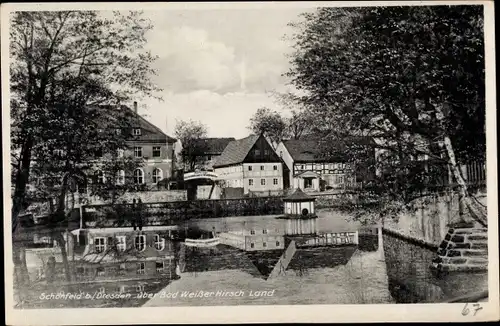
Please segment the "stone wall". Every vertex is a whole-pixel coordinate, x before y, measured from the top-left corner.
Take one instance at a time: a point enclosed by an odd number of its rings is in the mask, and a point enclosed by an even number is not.
[[[486,272],[466,273],[437,273],[431,266],[432,260],[436,258],[436,247],[422,241],[386,230],[383,230],[383,244],[389,282],[389,286],[392,297],[399,303],[422,303],[426,302],[433,303],[443,302],[457,297],[486,289],[488,288],[488,275]]]
[[[488,266],[487,228],[450,228],[444,239],[441,243],[437,252],[438,257],[433,260],[432,267],[439,271],[449,272],[454,271],[486,271]]]
[[[384,228],[392,230],[437,246],[439,246],[446,235],[450,226],[454,223],[460,220],[459,201],[458,193],[454,192],[449,193],[435,194],[418,199],[413,202],[415,208],[413,211],[401,214],[394,219],[386,219],[384,222]],[[486,205],[486,192],[480,192],[475,195],[481,203]]]

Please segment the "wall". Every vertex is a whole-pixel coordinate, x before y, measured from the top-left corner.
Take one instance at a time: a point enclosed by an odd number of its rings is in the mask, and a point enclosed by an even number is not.
[[[130,192],[126,193],[119,198],[118,202],[126,201],[128,203],[132,203],[133,199],[137,199],[140,198],[144,203],[153,202],[163,202],[176,201],[187,200],[187,190],[167,190],[165,191],[157,191],[135,192]]]
[[[253,197],[249,198],[210,200],[183,201],[171,202],[144,203],[141,213],[144,226],[151,225],[173,225],[181,221],[193,218],[209,218],[231,216],[245,216],[266,215],[283,214],[283,203],[281,197]],[[132,210],[130,205],[114,204],[116,205],[88,205],[82,207],[84,225],[94,227],[110,227],[117,226],[117,222],[120,226],[131,226],[131,216]]]
[[[243,163],[243,185],[245,194],[249,193],[250,191],[259,192],[282,190],[283,188],[283,170],[282,163]],[[265,180],[265,185],[260,184],[262,179]],[[277,179],[277,184],[274,184],[274,179]],[[253,180],[253,185],[251,185],[249,180]],[[251,172],[249,169],[252,168]],[[260,168],[263,167],[263,170]]]
[[[386,230],[384,230],[383,239],[384,252],[389,282],[389,288],[392,296],[398,303],[441,302],[463,295],[480,291],[488,286],[488,273],[457,273],[443,274],[435,273],[431,268],[431,262],[436,256],[436,248],[415,240],[403,237]]]
[[[215,168],[214,171],[218,176],[219,180],[224,180],[226,184],[225,187],[232,187],[236,188],[239,187],[243,187],[243,168],[241,164],[237,165],[227,167]]]
[[[277,146],[276,152],[284,162],[288,168],[289,172],[289,185],[293,185],[293,177],[294,171],[293,164],[293,159],[284,145],[283,142],[279,142],[281,143]]]
[[[388,220],[384,220],[384,227],[389,229],[396,230],[401,233],[433,244],[438,246],[444,238],[448,231],[450,224],[459,220],[459,199],[458,192],[438,195],[428,196],[422,199],[416,200],[415,203],[418,209],[411,213],[400,214],[396,219]],[[481,203],[486,204],[486,192],[480,192],[475,195]]]
[[[198,185],[197,188],[197,193],[196,198],[201,200],[206,199],[220,199],[221,197],[221,189],[218,185],[214,185],[213,192],[212,189],[212,185]],[[212,193],[211,198],[210,196],[210,192],[212,191]]]

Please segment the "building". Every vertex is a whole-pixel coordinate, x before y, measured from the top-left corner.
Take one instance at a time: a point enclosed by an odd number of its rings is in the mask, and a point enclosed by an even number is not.
[[[341,189],[359,186],[357,180],[359,176],[354,175],[354,171],[347,158],[342,151],[340,146],[336,154],[325,155],[323,146],[326,142],[315,140],[283,140],[277,147],[276,151],[287,167],[289,171],[289,175],[285,177],[285,188],[299,188],[305,191],[320,191],[334,189]]]
[[[161,275],[167,275],[171,277],[175,272],[175,247],[172,239],[172,232],[176,227],[146,227],[141,231],[134,231],[129,228],[102,228],[75,230],[76,235],[75,250],[80,258],[75,261],[76,274],[78,279],[83,280],[90,278],[95,279],[133,279],[154,278]]]
[[[124,180],[128,179],[139,185],[143,184],[148,186],[155,185],[163,179],[167,179],[172,177],[174,170],[174,155],[176,139],[167,135],[157,127],[137,113],[137,102],[134,102],[132,129],[131,133],[126,142],[127,148],[123,153],[124,156],[133,157],[138,159],[142,159],[143,165],[135,169],[130,176],[125,175],[124,171],[119,171],[119,177]]]
[[[284,207],[284,213],[286,218],[312,218],[317,217],[315,211],[315,202],[316,198],[312,196],[305,194],[299,187],[292,194],[284,198],[283,197]]]
[[[227,138],[204,138],[193,141],[195,148],[198,149],[199,153],[196,158],[197,163],[197,168],[203,171],[213,171],[213,166],[217,159],[223,152],[226,147],[230,142],[235,141],[235,138],[231,137]]]
[[[219,182],[222,188],[230,188],[237,189],[241,195],[268,195],[281,193],[283,189],[283,165],[280,159],[269,143],[263,135],[251,135],[242,139],[231,141],[226,147],[213,166]]]

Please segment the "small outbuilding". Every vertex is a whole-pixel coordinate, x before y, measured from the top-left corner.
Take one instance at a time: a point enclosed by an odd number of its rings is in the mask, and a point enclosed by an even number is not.
[[[283,198],[284,204],[284,218],[316,218],[317,216],[315,213],[315,202],[316,198],[305,193],[298,187],[292,194],[287,197]]]

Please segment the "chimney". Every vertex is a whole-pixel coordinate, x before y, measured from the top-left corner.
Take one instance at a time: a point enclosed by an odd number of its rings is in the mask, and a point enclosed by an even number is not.
[[[133,104],[134,111],[136,115],[138,114],[137,103],[137,101],[134,101]]]

